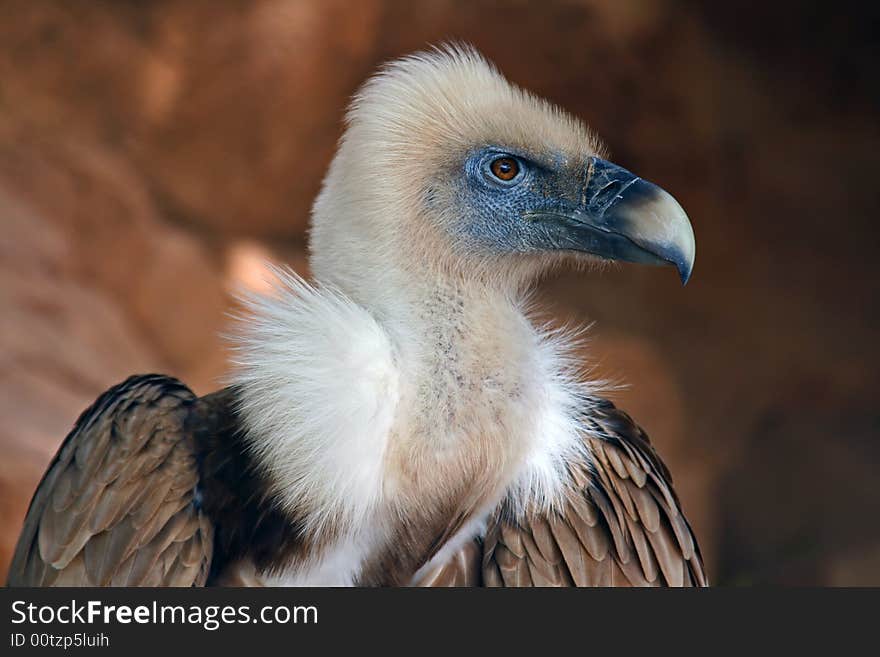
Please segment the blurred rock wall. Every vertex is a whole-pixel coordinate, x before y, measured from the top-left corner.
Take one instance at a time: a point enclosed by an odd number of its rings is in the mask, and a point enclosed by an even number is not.
[[[235,285],[260,286],[263,260],[286,262],[308,275],[304,246],[308,209],[338,137],[346,99],[379,62],[442,40],[472,41],[513,79],[584,117],[606,141],[616,161],[673,191],[693,218],[699,247],[693,281],[682,290],[670,272],[634,267],[559,277],[541,287],[548,312],[563,321],[597,322],[584,358],[601,373],[630,385],[614,395],[645,426],[666,459],[703,545],[714,581],[725,583],[880,584],[880,480],[877,270],[878,151],[877,10],[866,7],[786,2],[758,4],[611,0],[480,1],[314,0],[95,2],[1,0],[0,10],[0,454],[0,572],[5,572],[28,500],[46,465],[76,417],[101,391],[133,372],[160,371],[179,376],[201,394],[220,386],[226,363],[221,338]]]

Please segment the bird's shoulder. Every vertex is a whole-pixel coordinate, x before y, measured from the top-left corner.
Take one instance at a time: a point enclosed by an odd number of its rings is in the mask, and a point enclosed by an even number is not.
[[[162,585],[190,586],[204,583],[210,566],[213,529],[195,501],[198,478],[197,448],[187,422],[197,398],[185,385],[173,378],[160,375],[135,375],[104,393],[79,418],[51,462],[32,499],[9,573],[9,585],[49,586]]]
[[[628,415],[608,400],[596,398],[583,418],[583,439],[587,447],[582,456],[568,462],[571,485],[560,505],[552,511],[516,512],[505,502],[491,515],[485,536],[433,571],[424,581],[427,585],[458,585],[479,580],[484,586],[705,586],[707,581],[698,544],[674,490],[670,473],[643,430]]]

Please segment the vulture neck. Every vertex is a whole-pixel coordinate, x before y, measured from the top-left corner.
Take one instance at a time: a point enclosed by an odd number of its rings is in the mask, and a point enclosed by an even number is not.
[[[438,490],[456,500],[451,505],[474,509],[497,504],[503,493],[521,483],[523,491],[521,506],[531,502],[545,505],[555,500],[564,485],[564,458],[580,448],[579,415],[587,389],[569,370],[571,344],[564,335],[542,333],[528,320],[524,287],[517,281],[439,272],[429,266],[418,269],[385,261],[381,267],[362,267],[359,276],[332,277],[330,282],[372,315],[391,340],[399,384],[399,396],[386,449],[385,466],[386,491],[391,490],[406,503],[435,498]],[[373,280],[369,272],[383,272]]]
[[[363,296],[363,289],[347,291],[387,331],[394,349],[399,379],[399,399],[386,448],[384,463],[384,492],[393,510],[389,515],[407,522],[387,528],[387,541],[401,550],[367,562],[362,576],[368,581],[381,581],[381,572],[411,572],[424,565],[417,555],[429,556],[432,543],[445,536],[447,546],[434,559],[442,560],[479,531],[482,520],[521,479],[530,484],[536,473],[527,473],[531,461],[545,464],[547,454],[559,448],[569,437],[556,441],[550,436],[551,448],[545,453],[546,397],[557,373],[540,336],[524,314],[522,299],[515,289],[466,281],[460,277],[412,273],[399,276],[392,295]],[[543,493],[561,486],[560,479],[544,486]]]
[[[542,372],[552,376],[540,362],[542,338],[525,314],[525,295],[518,285],[440,272],[430,269],[396,268],[386,261],[380,280],[372,280],[362,274],[355,284],[334,283],[349,298],[370,313],[389,336],[394,351],[401,384],[396,426],[396,439],[416,449],[465,444],[475,439],[470,428],[485,430],[489,411],[500,421],[513,400],[520,399],[524,387],[540,387]],[[508,444],[494,445],[501,460]]]
[[[326,241],[312,252],[316,288],[289,278],[279,300],[258,304],[253,332],[242,341],[242,366],[236,377],[241,411],[252,450],[282,508],[293,514],[317,547],[312,558],[294,568],[290,582],[319,584],[404,582],[432,556],[439,560],[478,533],[485,517],[505,498],[513,512],[550,507],[560,502],[568,484],[566,463],[584,450],[579,418],[589,391],[570,370],[569,344],[562,335],[538,332],[525,315],[521,291],[515,286],[399,265],[367,249],[353,253],[329,249]]]
[[[492,360],[493,355],[505,353],[512,359],[506,361],[507,367],[513,367],[534,345],[534,329],[524,313],[524,296],[515,287],[468,280],[456,275],[440,275],[433,272],[416,273],[407,272],[396,275],[392,294],[387,291],[388,278],[382,280],[383,293],[375,295],[365,294],[363,289],[343,290],[349,297],[368,311],[389,334],[403,361],[415,366],[412,374],[434,377],[446,368],[464,377],[470,368],[482,369],[474,359]]]

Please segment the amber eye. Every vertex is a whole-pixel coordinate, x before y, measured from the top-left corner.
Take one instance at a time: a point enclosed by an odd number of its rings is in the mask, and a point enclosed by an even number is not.
[[[493,175],[504,182],[508,182],[514,179],[518,175],[520,168],[518,161],[514,158],[507,156],[496,158],[491,162],[490,169]]]

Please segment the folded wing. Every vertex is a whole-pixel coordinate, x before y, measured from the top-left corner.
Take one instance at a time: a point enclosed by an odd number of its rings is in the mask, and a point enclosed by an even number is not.
[[[210,569],[213,539],[213,528],[197,505],[198,470],[194,441],[185,423],[196,396],[180,382],[162,375],[135,376],[106,392],[81,416],[59,450],[32,499],[7,579],[10,586],[202,586]]]

